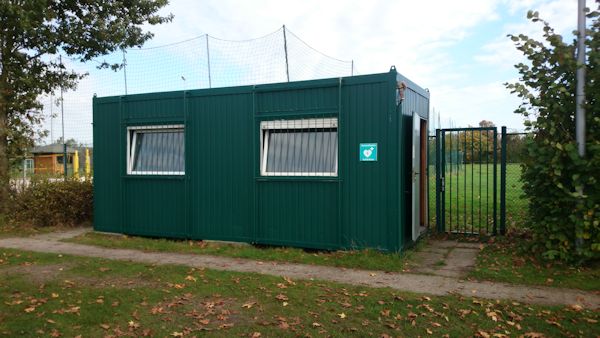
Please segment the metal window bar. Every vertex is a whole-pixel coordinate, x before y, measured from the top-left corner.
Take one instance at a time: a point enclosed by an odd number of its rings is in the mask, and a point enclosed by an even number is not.
[[[261,149],[261,176],[337,176],[338,157],[338,141],[337,118],[322,118],[278,120],[261,121],[261,129],[262,142]]]

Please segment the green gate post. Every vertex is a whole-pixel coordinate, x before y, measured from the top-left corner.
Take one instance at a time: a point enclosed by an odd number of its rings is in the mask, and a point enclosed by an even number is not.
[[[506,228],[506,185],[507,153],[507,130],[506,126],[502,126],[501,131],[501,156],[500,189],[500,234],[505,236]]]
[[[440,213],[441,207],[440,202],[441,186],[441,182],[442,178],[440,164],[440,129],[436,129],[435,147],[435,151],[436,157],[435,159],[436,173],[436,228],[438,233],[441,233],[442,229],[441,224],[441,217]]]
[[[446,232],[446,133],[442,130],[440,130],[440,137],[441,135],[440,144],[440,196],[440,227],[439,232]]]
[[[497,196],[498,198],[497,189],[497,151],[498,147],[497,142],[497,128],[493,128],[493,148],[494,146],[493,153],[493,235],[497,235]]]

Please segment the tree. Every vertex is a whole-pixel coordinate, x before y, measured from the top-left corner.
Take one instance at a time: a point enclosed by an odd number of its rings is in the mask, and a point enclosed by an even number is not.
[[[157,14],[158,10],[168,4],[168,0],[115,0],[97,1],[75,0],[1,0],[0,5],[0,213],[6,210],[8,195],[8,153],[14,155],[31,146],[36,133],[36,127],[42,119],[38,97],[55,91],[59,88],[72,89],[76,87],[77,81],[85,75],[66,69],[56,55],[63,55],[78,61],[85,62],[97,57],[125,48],[142,45],[154,35],[150,32],[144,31],[144,26],[161,24],[172,20],[172,15],[162,16]],[[99,67],[104,68],[119,69],[121,65],[104,63]]]
[[[585,90],[586,94],[586,140],[587,152],[584,158],[579,158],[575,136],[575,72],[580,65],[576,59],[576,41],[566,42],[544,21],[540,19],[537,12],[528,12],[528,18],[543,25],[543,41],[537,41],[522,34],[509,36],[527,59],[528,63],[520,63],[515,66],[520,74],[519,82],[507,84],[507,88],[523,100],[516,112],[527,117],[526,128],[535,135],[525,138],[525,151],[522,162],[524,191],[529,200],[529,225],[533,230],[535,244],[534,249],[539,249],[546,258],[557,258],[578,262],[600,258],[600,88],[598,84],[600,80],[600,2],[598,8],[587,15],[592,24],[587,31],[586,46],[587,57]]]

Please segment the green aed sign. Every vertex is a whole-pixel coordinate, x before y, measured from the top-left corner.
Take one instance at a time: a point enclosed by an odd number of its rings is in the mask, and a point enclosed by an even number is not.
[[[377,161],[377,143],[361,143],[359,149],[359,155],[360,161]]]

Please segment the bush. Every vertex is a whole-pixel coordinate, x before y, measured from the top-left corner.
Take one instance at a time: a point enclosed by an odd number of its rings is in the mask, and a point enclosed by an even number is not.
[[[600,85],[600,23],[598,19],[600,10],[587,14],[592,23],[587,32],[587,73],[585,86],[586,100],[586,153],[583,158],[578,155],[575,133],[575,74],[578,67],[575,41],[567,43],[543,20],[544,41],[537,41],[524,35],[511,36],[517,47],[528,59],[528,63],[515,65],[521,75],[520,82],[506,85],[513,92],[524,101],[516,112],[525,115],[527,129],[534,132],[535,136],[526,140],[526,151],[523,161],[523,189],[530,202],[529,227],[533,230],[534,249],[542,252],[543,256],[549,259],[559,259],[571,262],[580,263],[600,258]],[[533,22],[540,22],[537,12],[528,15]]]
[[[11,198],[7,220],[15,225],[24,225],[40,227],[62,225],[71,226],[84,224],[92,221],[93,209],[93,186],[91,181],[81,181],[73,180],[35,180],[26,188],[19,192],[14,189],[11,193]]]

